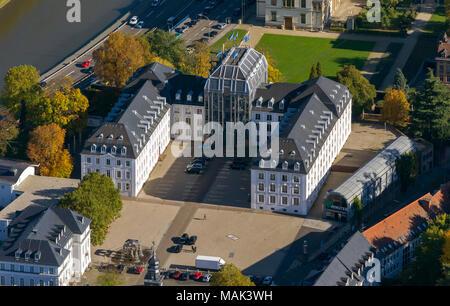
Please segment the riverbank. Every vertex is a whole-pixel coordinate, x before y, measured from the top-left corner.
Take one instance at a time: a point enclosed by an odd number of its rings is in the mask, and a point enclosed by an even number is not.
[[[4,7],[6,4],[10,2],[10,0],[0,0],[0,9]]]

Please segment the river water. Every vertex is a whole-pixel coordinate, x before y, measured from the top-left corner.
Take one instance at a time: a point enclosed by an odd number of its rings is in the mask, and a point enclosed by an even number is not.
[[[12,0],[0,10],[0,89],[3,88],[3,78],[9,68],[17,65],[26,64],[34,65],[42,74],[63,60],[93,38],[127,11],[135,0],[81,0],[81,23],[69,23],[66,19],[66,14],[69,9],[66,5],[67,0]]]

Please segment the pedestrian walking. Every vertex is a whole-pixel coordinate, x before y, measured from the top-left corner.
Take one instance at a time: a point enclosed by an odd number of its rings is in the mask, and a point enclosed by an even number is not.
[[[206,220],[206,215],[205,213],[203,219]]]
[[[197,249],[196,247],[197,246],[193,246],[193,250],[195,254]]]

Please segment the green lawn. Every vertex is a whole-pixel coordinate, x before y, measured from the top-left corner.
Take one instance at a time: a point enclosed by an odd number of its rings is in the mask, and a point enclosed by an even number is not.
[[[342,69],[344,65],[351,64],[361,69],[364,65],[375,44],[374,42],[318,38],[265,34],[257,45],[256,49],[260,49],[268,51],[271,56],[275,61],[276,66],[282,73],[285,82],[302,82],[308,79],[312,64],[320,60],[322,67],[325,77],[336,78],[336,73]]]
[[[426,26],[425,31],[429,33],[440,34],[445,30],[445,21],[446,23],[445,8],[442,6],[436,9],[431,18]]]
[[[230,31],[226,34],[219,40],[210,47],[212,53],[216,54],[222,50],[222,45],[225,44],[225,50],[226,50],[234,46],[235,46],[239,45],[242,39],[246,33],[248,31],[242,30],[235,30],[231,31]],[[231,35],[233,32],[235,33],[239,33],[239,35],[237,39],[232,41],[228,40]]]

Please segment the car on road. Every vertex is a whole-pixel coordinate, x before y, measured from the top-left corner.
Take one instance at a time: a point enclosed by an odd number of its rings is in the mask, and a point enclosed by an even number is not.
[[[263,280],[262,285],[265,286],[270,286],[272,283],[272,278],[273,280],[272,276],[266,276]]]
[[[226,27],[228,25],[225,23],[218,23],[220,24],[216,25],[216,28],[220,30]]]
[[[208,38],[204,37],[199,39],[198,38],[197,42],[202,43],[206,43],[208,40]]]
[[[189,174],[199,174],[203,173],[203,168],[198,167],[194,166],[186,168],[185,172]]]
[[[41,84],[39,84],[41,88],[43,88],[47,86],[47,82],[43,81],[41,82],[39,83]]]
[[[202,281],[205,282],[209,282],[212,276],[212,275],[208,273],[208,274],[203,275],[202,277]]]
[[[190,274],[189,272],[185,272],[183,273],[182,273],[179,279],[184,281],[189,279]]]
[[[160,1],[158,0],[153,0],[153,1],[151,5],[153,7],[157,7],[160,3]]]
[[[201,272],[196,272],[190,275],[191,279],[196,280],[198,281],[202,279],[202,275],[203,276]]]
[[[87,61],[83,61],[81,64],[81,67],[85,68],[90,66],[91,62],[89,60],[85,60]]]
[[[138,16],[134,16],[130,19],[129,24],[131,25],[135,25],[137,24],[139,20],[138,21]]]
[[[136,24],[135,28],[141,29],[144,25],[144,21],[139,21],[138,24]]]
[[[133,266],[129,271],[129,273],[134,274],[141,274],[143,270],[143,267],[141,266]]]
[[[181,276],[182,274],[183,273],[177,270],[172,272],[169,275],[169,277],[175,279],[179,279]]]
[[[175,29],[175,32],[182,34],[183,33],[187,30],[188,27],[186,25],[182,25],[184,26]]]

